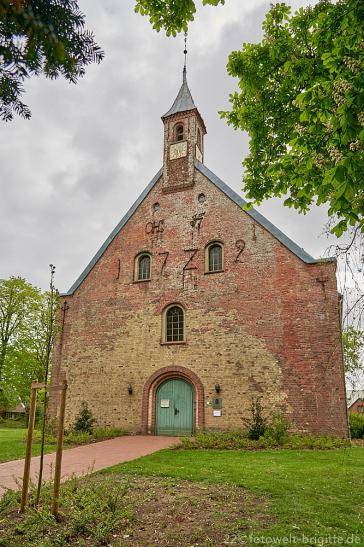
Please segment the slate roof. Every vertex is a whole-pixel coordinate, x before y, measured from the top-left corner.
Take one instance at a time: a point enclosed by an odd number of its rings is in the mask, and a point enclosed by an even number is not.
[[[162,175],[164,169],[160,169],[147,186],[129,210],[117,225],[89,263],[81,274],[67,292],[62,294],[62,296],[70,296],[75,292],[114,239],[126,224],[139,206],[144,200],[155,185]],[[244,212],[262,226],[295,255],[307,264],[311,264],[329,261],[335,261],[335,258],[321,259],[315,259],[300,247],[269,221],[255,209]],[[237,205],[241,208],[247,202],[234,191],[225,183],[204,165],[195,159],[195,166],[197,170],[205,176],[218,188]]]
[[[168,112],[162,116],[162,120],[163,119],[179,112],[183,112],[192,110],[196,109],[196,107],[187,83],[186,68],[184,66],[183,73],[183,81],[182,85],[174,102],[172,106]]]

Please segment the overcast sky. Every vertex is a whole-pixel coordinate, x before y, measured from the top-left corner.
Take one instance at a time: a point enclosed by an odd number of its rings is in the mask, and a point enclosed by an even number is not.
[[[27,92],[24,98],[34,114],[29,122],[19,119],[7,124],[0,122],[1,197],[0,202],[0,279],[19,274],[35,285],[46,288],[48,284],[50,261],[56,265],[56,283],[61,292],[69,288],[112,230],[161,166],[163,130],[161,115],[169,109],[181,85],[183,61],[183,38],[167,38],[150,27],[148,20],[133,12],[134,0],[81,0],[79,4],[87,19],[87,27],[95,32],[97,41],[106,52],[105,60],[101,64],[89,67],[86,75],[75,87],[61,80],[51,81],[39,78],[26,83]],[[228,97],[238,83],[225,72],[228,54],[248,41],[259,41],[261,37],[261,24],[270,3],[265,0],[226,0],[226,6],[202,8],[190,28],[188,48],[188,81],[194,100],[206,124],[208,133],[205,142],[205,164],[236,191],[242,194],[242,160],[248,149],[248,136],[229,128],[219,117],[218,111],[229,107]],[[328,244],[326,237],[320,237],[326,220],[325,210],[316,209],[306,217],[284,208],[277,199],[263,204],[258,210],[316,258],[323,255]],[[305,0],[287,2],[295,7],[308,5]]]

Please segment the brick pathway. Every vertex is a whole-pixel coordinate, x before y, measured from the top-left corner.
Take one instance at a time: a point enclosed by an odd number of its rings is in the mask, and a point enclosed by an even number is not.
[[[114,465],[118,463],[126,462],[171,446],[178,443],[179,439],[175,437],[151,436],[126,436],[65,450],[62,459],[62,480],[66,480],[73,474],[82,475],[90,471],[94,471]],[[17,480],[22,480],[24,464],[24,460],[16,460],[0,464],[0,497],[8,489],[18,489]],[[55,453],[44,455],[44,470],[43,475],[44,479],[49,479],[54,470]],[[33,481],[37,478],[39,467],[39,457],[32,457],[31,468],[31,476]]]

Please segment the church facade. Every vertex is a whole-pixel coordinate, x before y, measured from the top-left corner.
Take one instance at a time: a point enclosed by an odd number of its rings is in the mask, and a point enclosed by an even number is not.
[[[164,166],[155,176],[62,300],[62,330],[54,351],[52,381],[56,383],[65,376],[68,383],[66,422],[70,425],[79,413],[82,402],[86,401],[99,425],[121,426],[133,433],[169,435],[188,435],[199,430],[235,430],[244,427],[243,418],[249,416],[252,400],[260,396],[265,415],[270,416],[279,411],[285,414],[296,431],[347,436],[347,421],[340,320],[340,303],[336,284],[335,259],[315,260],[255,210],[244,211],[242,199],[204,165],[204,122],[192,99],[184,70],[182,86],[172,107],[162,118],[164,125]],[[54,391],[50,401],[50,414],[57,415],[58,395]]]

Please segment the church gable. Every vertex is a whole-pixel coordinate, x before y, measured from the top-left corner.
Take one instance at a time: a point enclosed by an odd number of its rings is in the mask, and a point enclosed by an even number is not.
[[[111,233],[99,250],[76,281],[64,295],[71,295],[76,291],[98,262],[113,241],[120,235],[119,246],[125,246],[124,238],[128,239],[129,235],[124,235],[124,229],[130,222],[132,230],[135,215],[142,206],[142,214],[147,219],[144,228],[146,234],[158,234],[159,241],[163,240],[163,233],[171,219],[180,213],[169,208],[168,220],[162,210],[152,210],[155,203],[164,199],[165,187],[161,169],[154,177],[133,205]],[[307,264],[313,264],[322,262],[313,258],[256,210],[243,211],[243,207],[246,202],[225,183],[204,165],[195,159],[193,180],[204,180],[224,196],[224,214],[229,215],[229,210],[239,208],[241,217],[241,223],[250,225],[253,231],[255,226],[264,229],[265,235],[269,239],[279,241],[288,251]],[[197,224],[199,233],[204,218],[208,211],[208,203],[204,203],[201,196],[195,195],[199,188],[197,184],[193,193],[194,199],[190,199],[192,188],[186,189],[179,196],[179,190],[167,192],[165,198],[173,204],[173,203],[185,201],[185,213],[187,222]],[[239,257],[243,252],[242,246],[245,246],[245,241],[237,242]],[[139,239],[143,241],[142,235],[138,234]],[[234,225],[234,232],[238,227]],[[170,200],[167,195],[171,193]],[[188,214],[192,218],[187,218]]]
[[[200,236],[202,222],[205,226],[210,215],[208,199],[205,204],[196,193],[197,182],[201,186],[202,180],[206,180],[224,196],[224,211],[218,211],[229,218],[233,209],[239,209],[239,216],[228,230],[234,234],[242,223],[249,223],[254,230],[260,227],[264,229],[264,236],[271,245],[277,241],[287,250],[306,264],[319,263],[259,213],[255,210],[242,211],[245,201],[203,164],[206,129],[204,122],[194,102],[187,82],[186,67],[184,67],[182,85],[172,107],[162,117],[164,133],[163,167],[154,177],[134,204],[115,228],[79,277],[66,294],[71,296],[76,291],[94,268],[99,266],[100,259],[119,236],[131,222],[134,227],[138,225],[137,235],[129,234],[129,226],[122,237],[134,240],[136,236],[147,248],[149,239],[153,242],[154,234],[158,235],[159,246],[167,234],[164,230],[178,214],[182,218],[188,212],[191,218],[187,219],[191,233],[190,244],[186,244],[189,237],[182,244],[195,248],[195,239]],[[170,205],[164,210],[152,210],[153,203],[149,204],[150,199],[164,202]],[[238,247],[239,258],[242,254],[246,243],[243,237],[237,234],[235,243]],[[140,230],[140,222],[135,219],[141,207],[146,219],[145,226]],[[118,256],[117,272],[121,273],[122,259]],[[128,245],[127,241],[121,241],[117,244],[122,248]],[[218,221],[216,217],[215,231],[218,238]],[[157,217],[161,222],[160,226],[154,225]],[[181,236],[181,231],[174,228],[177,236]],[[156,191],[161,194],[157,200]],[[174,210],[174,204],[181,205]],[[110,269],[116,268],[109,266],[108,270],[110,277]],[[211,238],[214,230],[210,231]],[[193,235],[196,228],[197,235]],[[144,205],[147,199],[148,205]]]

